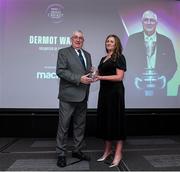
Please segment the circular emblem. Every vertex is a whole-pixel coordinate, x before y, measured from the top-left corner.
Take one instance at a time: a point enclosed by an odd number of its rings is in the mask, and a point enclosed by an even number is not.
[[[53,23],[59,23],[63,22],[64,15],[63,13],[64,7],[60,4],[53,4],[49,5],[46,11],[46,13],[48,17],[49,18],[50,18]]]

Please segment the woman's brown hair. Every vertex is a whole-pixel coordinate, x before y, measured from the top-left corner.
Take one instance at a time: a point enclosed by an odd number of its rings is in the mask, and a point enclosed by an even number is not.
[[[112,55],[113,60],[115,61],[117,57],[121,55],[122,53],[122,48],[123,50],[121,42],[118,36],[114,35],[115,34],[111,34],[109,35],[108,35],[105,41],[105,44],[109,38],[112,37],[115,39],[115,47],[114,51]],[[108,52],[107,47],[106,49],[107,54]]]

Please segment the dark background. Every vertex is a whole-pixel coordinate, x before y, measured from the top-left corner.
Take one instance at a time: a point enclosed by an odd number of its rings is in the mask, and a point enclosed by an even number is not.
[[[47,110],[40,109],[36,110],[30,109],[29,110],[25,109],[0,109],[0,137],[55,137],[57,128],[58,120],[58,110],[51,109]],[[180,115],[179,110],[169,109],[164,110],[162,109],[144,109],[138,110],[134,109],[126,110],[126,121],[127,135],[130,136],[153,135],[175,135],[180,134],[180,124],[179,126],[180,119]],[[96,136],[96,110],[88,110],[87,116],[86,135],[89,136]],[[69,132],[71,137],[72,133],[72,125]]]

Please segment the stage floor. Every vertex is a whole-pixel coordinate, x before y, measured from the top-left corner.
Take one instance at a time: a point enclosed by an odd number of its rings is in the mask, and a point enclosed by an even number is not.
[[[99,139],[92,137],[86,137],[86,143],[84,146],[84,152],[90,156],[91,160],[90,162],[84,161],[77,162],[79,159],[72,158],[71,155],[72,145],[73,143],[71,138],[69,138],[68,142],[68,150],[67,161],[68,165],[64,168],[60,168],[56,166],[56,161],[55,144],[56,146],[55,138],[0,138],[0,171],[67,171],[132,171],[180,171],[180,136],[136,136],[132,137],[128,137],[124,144],[123,159],[119,166],[112,168],[108,168],[112,160],[112,156],[104,162],[97,162],[96,160],[102,155],[103,149],[103,141]]]

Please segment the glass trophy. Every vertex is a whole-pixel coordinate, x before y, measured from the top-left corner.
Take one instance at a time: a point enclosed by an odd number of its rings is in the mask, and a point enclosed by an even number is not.
[[[89,76],[90,78],[95,79],[97,75],[97,71],[96,67],[92,66],[89,72]]]

